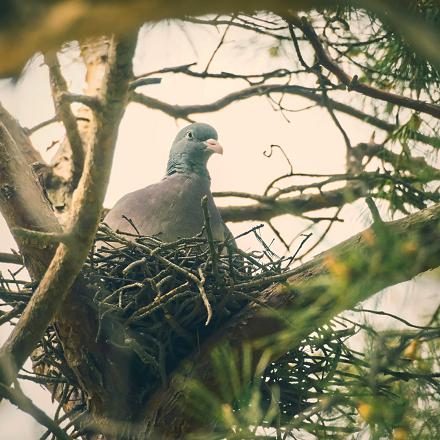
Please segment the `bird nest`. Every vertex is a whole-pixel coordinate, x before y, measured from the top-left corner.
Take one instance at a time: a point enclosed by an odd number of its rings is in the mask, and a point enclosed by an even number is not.
[[[181,239],[171,243],[165,243],[156,238],[124,233],[116,233],[103,224],[97,235],[96,244],[85,265],[83,273],[88,282],[94,286],[96,293],[94,300],[97,305],[100,325],[97,338],[101,337],[101,331],[116,321],[125,329],[123,341],[119,329],[114,343],[129,345],[149,367],[148,376],[154,379],[164,380],[171,370],[217,328],[252,301],[257,301],[257,295],[265,288],[276,282],[286,278],[285,268],[293,258],[262,261],[268,254],[268,250],[260,253],[247,254],[236,247],[234,242],[215,242],[201,234],[195,237]]]
[[[279,258],[272,253],[269,246],[261,240],[258,226],[244,234],[254,233],[261,242],[262,251],[246,253],[237,248],[234,241],[214,242],[209,234],[178,240],[172,243],[166,243],[155,237],[115,232],[103,223],[98,232],[95,244],[82,270],[82,275],[95,293],[93,300],[97,313],[99,324],[96,339],[130,351],[141,366],[145,399],[165,381],[171,372],[214,331],[249,304],[257,303],[262,290],[287,278],[294,256]],[[319,359],[308,354],[310,349],[321,343],[320,335],[326,334],[326,340],[339,341],[344,337],[331,329],[318,329],[313,338],[285,356],[275,367],[271,366],[266,373],[269,383],[285,382],[286,387],[295,389],[284,402],[279,402],[287,414],[307,406],[308,393],[304,386],[304,378],[310,377],[306,387],[310,390],[318,379],[317,372],[329,370],[329,364],[337,357],[329,356]],[[86,397],[67,366],[56,329],[51,325],[33,355],[34,372],[23,370],[19,377],[46,385],[59,402],[58,415],[64,403],[75,401],[72,413],[87,414]],[[13,308],[0,317],[2,322],[14,320],[19,317],[32,293],[32,287],[14,278],[7,280],[0,277],[0,299]],[[281,364],[287,373],[286,377],[278,378]],[[18,289],[11,289],[11,280]]]

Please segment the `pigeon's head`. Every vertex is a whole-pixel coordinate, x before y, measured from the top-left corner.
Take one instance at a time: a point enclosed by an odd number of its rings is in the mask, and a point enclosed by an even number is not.
[[[215,129],[210,125],[203,123],[194,123],[179,131],[172,145],[167,168],[167,175],[178,173],[193,173],[208,177],[207,162],[213,153],[223,154],[223,150],[218,141],[218,135]]]

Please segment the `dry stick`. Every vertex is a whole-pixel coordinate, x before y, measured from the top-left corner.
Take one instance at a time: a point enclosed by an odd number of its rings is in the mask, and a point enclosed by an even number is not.
[[[185,269],[181,267],[164,257],[151,250],[150,248],[138,242],[134,242],[123,238],[115,233],[110,228],[106,226],[102,226],[106,233],[110,236],[116,241],[129,247],[135,248],[139,248],[145,251],[149,255],[153,256],[166,265],[185,276],[189,280],[197,284],[199,280],[196,275]]]
[[[31,399],[24,395],[22,391],[18,388],[10,388],[0,383],[0,394],[3,398],[7,398],[11,403],[15,405],[21,410],[32,416],[35,420],[45,427],[60,440],[71,440],[71,437],[62,429],[44,412],[33,403]]]
[[[327,219],[325,219],[329,221],[329,223],[324,231],[316,242],[304,253],[298,259],[302,260],[308,255],[323,241],[334,224],[337,218],[343,207],[339,207],[337,210],[333,219],[331,218]]]
[[[207,313],[207,319],[205,323],[205,326],[207,326],[211,320],[212,316],[212,309],[208,299],[206,293],[204,286],[205,281],[206,281],[202,270],[199,266],[198,271],[200,279],[199,283],[197,283],[197,286],[199,290],[201,297],[206,309]]]
[[[113,41],[106,81],[101,93],[104,105],[95,113],[96,125],[87,155],[83,173],[73,199],[68,228],[72,238],[68,244],[62,243],[58,246],[57,251],[39,285],[34,293],[18,323],[0,350],[1,382],[8,385],[16,378],[19,370],[42,336],[48,325],[53,319],[76,278],[86,258],[93,241],[101,215],[102,204],[108,183],[118,127],[127,103],[129,81],[132,75],[132,58],[135,46],[135,38],[129,41],[117,42]]]
[[[147,316],[154,312],[157,308],[163,307],[169,304],[173,300],[177,299],[177,295],[189,287],[189,282],[185,282],[185,283],[171,290],[162,296],[158,297],[150,304],[137,310],[127,321],[129,323],[137,321],[143,319]]]
[[[291,16],[286,20],[291,24],[299,28],[304,34],[310,42],[321,65],[327,69],[337,77],[341,82],[347,86],[348,90],[353,90],[372,98],[377,99],[428,114],[436,118],[440,118],[440,106],[422,101],[413,99],[382,90],[365,84],[358,81],[358,75],[352,77],[345,72],[331,57],[320,40],[313,27],[305,17],[300,18],[297,16]]]
[[[47,120],[41,122],[30,128],[24,128],[24,129],[28,135],[30,135],[43,128],[49,125],[59,122],[59,118],[58,115],[55,115],[55,116]]]
[[[211,255],[212,263],[212,267],[214,276],[218,285],[220,280],[218,268],[218,256],[215,247],[213,235],[211,225],[210,216],[207,203],[208,203],[208,199],[206,195],[202,199],[201,204],[204,217],[204,222]]]
[[[209,68],[217,53],[219,49],[220,49],[224,42],[224,40],[233,21],[235,17],[233,15],[230,22],[228,25],[227,25],[220,40],[218,44],[214,50],[205,68],[204,72],[208,72]]]
[[[22,265],[23,263],[23,259],[20,254],[12,253],[8,253],[0,252],[0,263],[4,263]]]

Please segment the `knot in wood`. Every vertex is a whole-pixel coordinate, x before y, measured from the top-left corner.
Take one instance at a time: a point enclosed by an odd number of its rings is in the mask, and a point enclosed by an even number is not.
[[[6,184],[0,187],[0,192],[3,198],[7,201],[14,197],[15,193],[15,189],[12,185]]]

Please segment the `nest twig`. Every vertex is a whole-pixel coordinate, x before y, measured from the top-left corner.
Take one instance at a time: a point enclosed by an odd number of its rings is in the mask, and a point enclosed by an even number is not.
[[[99,328],[95,339],[105,338],[106,343],[131,351],[142,365],[146,398],[158,387],[184,358],[215,330],[250,303],[257,302],[262,290],[288,277],[290,265],[295,257],[276,258],[266,243],[262,252],[249,254],[238,249],[230,238],[225,242],[215,242],[209,232],[209,217],[205,223],[205,234],[166,243],[157,238],[125,233],[116,233],[104,224],[99,229],[95,243],[81,274],[96,291],[93,301],[96,306]],[[265,386],[278,385],[281,391],[278,402],[283,420],[308,410],[326,383],[338,383],[340,373],[338,365],[342,363],[364,366],[365,360],[349,350],[344,341],[356,331],[354,322],[352,328],[335,329],[334,324],[318,329],[299,346],[268,367],[265,373]],[[20,378],[43,384],[52,392],[53,399],[58,401],[55,422],[61,424],[70,419],[65,429],[74,429],[77,435],[88,421],[87,398],[67,364],[55,327],[50,326],[33,354],[33,372],[22,371]],[[8,322],[13,325],[20,316],[30,297],[35,286],[17,279],[16,274],[10,272],[7,277],[0,276],[0,324]],[[271,398],[269,390],[263,397],[269,402]],[[258,235],[258,227],[248,231]],[[321,350],[325,353],[318,357],[315,350]]]

